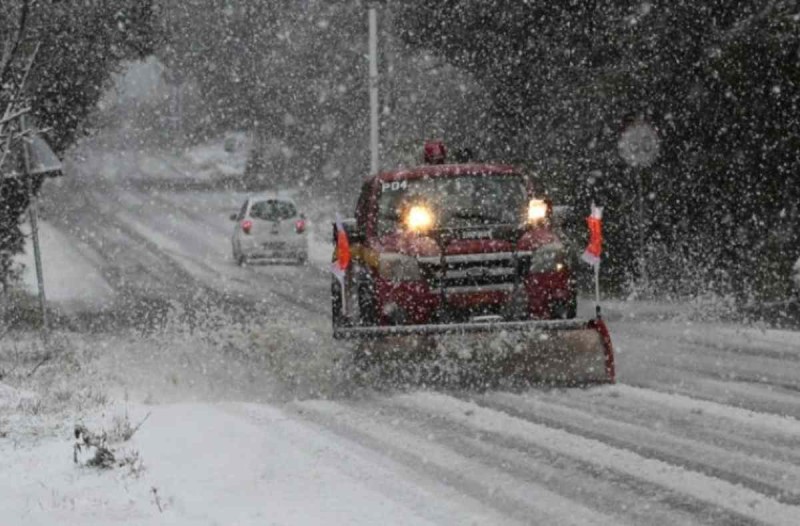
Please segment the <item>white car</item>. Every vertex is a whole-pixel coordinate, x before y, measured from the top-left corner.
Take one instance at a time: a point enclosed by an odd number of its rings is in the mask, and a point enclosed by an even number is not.
[[[247,262],[282,263],[305,263],[308,255],[306,227],[307,223],[304,215],[298,211],[296,204],[290,199],[273,195],[255,195],[248,198],[243,204],[239,213],[231,216],[231,220],[236,221],[232,239],[233,258],[237,264],[243,265]]]

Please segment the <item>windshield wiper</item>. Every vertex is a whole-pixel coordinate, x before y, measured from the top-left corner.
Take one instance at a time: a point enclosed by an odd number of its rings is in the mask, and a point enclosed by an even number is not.
[[[400,214],[396,213],[388,212],[384,212],[379,214],[379,218],[388,221],[398,222],[401,218]]]

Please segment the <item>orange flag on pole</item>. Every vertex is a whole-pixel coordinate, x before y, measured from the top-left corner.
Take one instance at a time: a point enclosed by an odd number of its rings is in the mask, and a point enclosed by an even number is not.
[[[341,219],[338,213],[336,215],[336,244],[334,258],[331,265],[331,271],[339,283],[341,288],[341,293],[342,313],[346,315],[348,308],[348,302],[347,300],[348,294],[346,290],[346,272],[351,260],[351,253],[348,236]]]
[[[590,216],[586,218],[589,231],[589,242],[587,247],[581,258],[587,263],[594,266],[599,265],[602,251],[602,207],[598,207],[592,204]]]
[[[339,215],[337,213],[336,220],[336,227],[337,231],[336,244],[336,257],[332,264],[332,272],[343,286],[347,268],[351,260],[351,254],[348,237],[342,223]]]

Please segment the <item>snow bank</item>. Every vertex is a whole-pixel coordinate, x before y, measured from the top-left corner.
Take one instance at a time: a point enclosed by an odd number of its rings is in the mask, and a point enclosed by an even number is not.
[[[119,451],[138,452],[145,468],[138,474],[122,468],[104,470],[74,465],[69,437],[49,439],[33,446],[16,446],[0,439],[0,515],[4,524],[79,524],[86,526],[113,524],[242,524],[315,524],[428,524],[423,510],[397,499],[404,482],[397,480],[396,470],[354,455],[352,447],[331,433],[321,431],[277,408],[267,406],[182,404],[156,407],[128,406],[131,422],[139,423],[148,412],[153,412],[130,441],[117,446]],[[375,487],[378,480],[386,481],[391,488]]]
[[[114,296],[113,290],[101,274],[102,258],[86,245],[69,237],[47,222],[39,220],[39,234],[44,280],[47,300],[67,305],[73,304],[97,306],[110,302]],[[21,283],[30,294],[37,294],[38,290],[32,240],[29,235],[30,230],[28,226],[25,253],[17,257],[17,261],[25,265]]]

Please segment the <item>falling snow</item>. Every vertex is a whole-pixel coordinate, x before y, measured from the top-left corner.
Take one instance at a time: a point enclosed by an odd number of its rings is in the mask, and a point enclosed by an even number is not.
[[[78,2],[3,0],[0,14],[0,524],[796,524],[800,513],[800,130],[800,15],[794,2],[539,2],[401,0],[392,2],[133,0]],[[375,54],[370,48],[369,9],[376,9]]]

